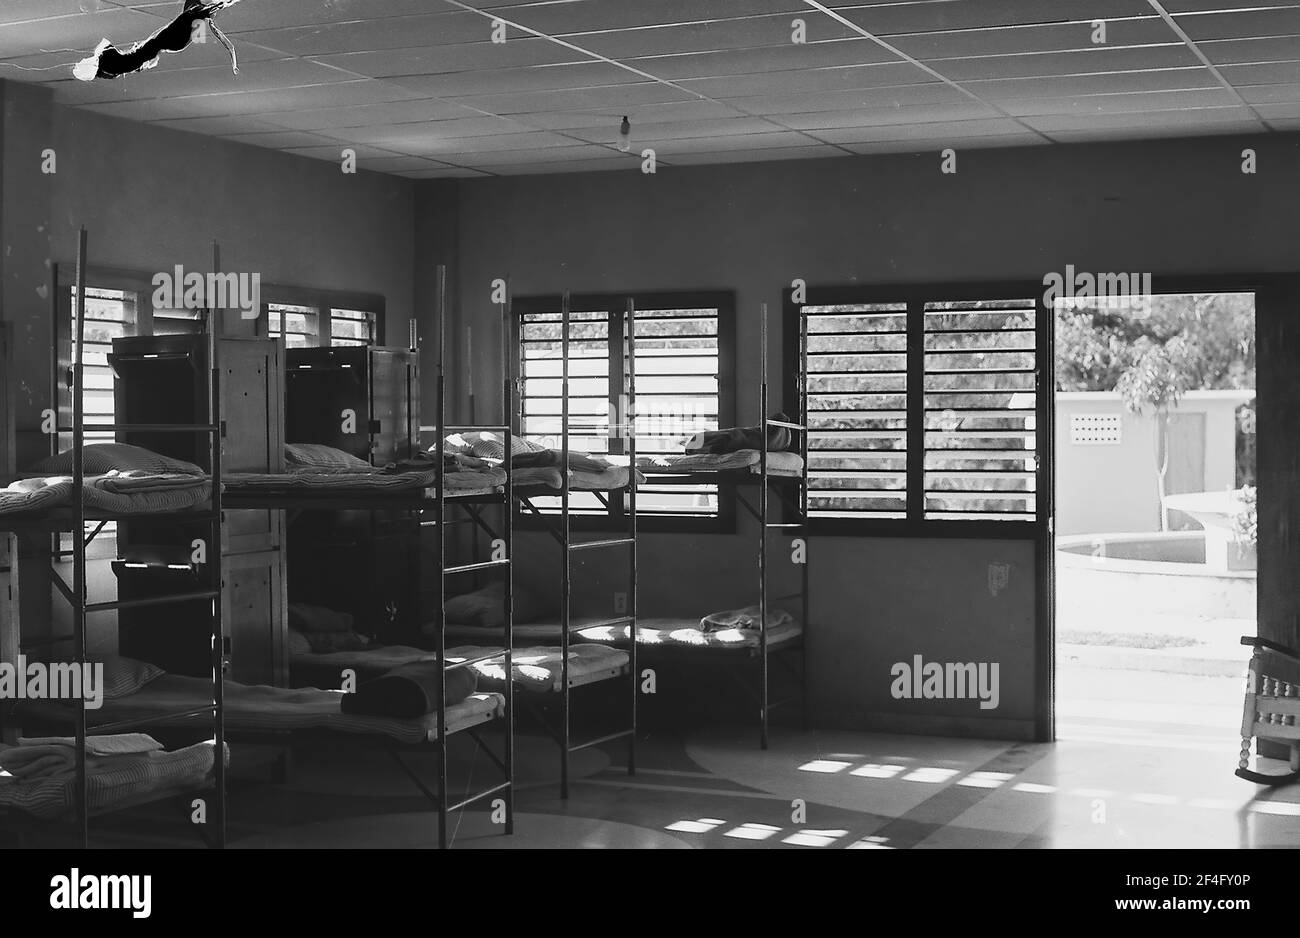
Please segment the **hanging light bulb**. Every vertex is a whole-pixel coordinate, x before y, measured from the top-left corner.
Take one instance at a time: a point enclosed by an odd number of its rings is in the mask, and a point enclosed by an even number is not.
[[[627,152],[630,150],[631,142],[630,138],[631,128],[628,116],[623,116],[619,131],[618,147],[621,152]]]

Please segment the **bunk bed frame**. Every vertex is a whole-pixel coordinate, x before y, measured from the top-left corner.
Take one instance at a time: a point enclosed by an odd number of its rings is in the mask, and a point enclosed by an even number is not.
[[[807,324],[800,319],[798,384],[795,391],[799,403],[798,422],[780,421],[769,417],[768,342],[768,310],[766,302],[761,307],[759,411],[761,444],[756,474],[748,470],[655,472],[655,484],[697,485],[703,478],[720,486],[720,491],[729,491],[758,525],[756,588],[759,612],[759,634],[757,646],[697,650],[682,646],[681,654],[712,653],[716,658],[739,666],[726,670],[757,703],[761,749],[768,749],[771,712],[798,701],[805,727],[808,721],[807,688],[807,638],[809,627],[808,500],[809,482],[806,396],[801,392],[806,382]],[[772,596],[768,537],[775,531],[803,541],[805,550],[796,593]],[[798,454],[803,464],[797,476],[772,473],[769,429],[786,428],[799,441]],[[769,603],[799,601],[800,633],[795,639],[775,645],[769,643]],[[771,663],[775,659],[799,682],[798,694],[776,699],[771,698]],[[752,679],[745,674],[749,660],[755,663]],[[788,653],[799,654],[798,667],[789,662]],[[745,497],[745,489],[752,490],[756,498]]]
[[[507,464],[505,486],[493,494],[449,494],[440,480],[431,489],[387,494],[228,492],[225,501],[228,508],[276,508],[288,510],[355,511],[397,510],[411,512],[418,520],[417,528],[436,528],[434,558],[436,568],[434,650],[441,665],[437,678],[436,739],[427,743],[435,748],[437,764],[437,787],[431,787],[401,756],[404,748],[388,741],[387,748],[400,768],[435,807],[438,819],[438,842],[441,849],[449,847],[449,814],[499,795],[505,801],[505,835],[514,831],[514,682],[507,680],[501,693],[505,701],[501,715],[487,722],[450,731],[465,733],[502,773],[503,780],[452,802],[448,782],[446,679],[450,672],[502,659],[506,674],[511,674],[513,655],[512,599],[513,533],[510,496],[511,472]],[[505,575],[504,603],[505,609],[504,647],[483,655],[448,662],[446,639],[446,578],[489,570],[501,569]],[[440,472],[444,471],[444,439],[448,432],[482,430],[504,433],[508,451],[511,439],[512,389],[508,381],[503,384],[503,422],[495,426],[456,426],[447,424],[446,365],[446,314],[442,299],[445,289],[445,268],[438,266],[438,335],[435,382],[437,409],[435,460]],[[457,519],[449,518],[452,508],[462,509],[479,529],[504,542],[504,558],[461,564],[448,564],[447,531]],[[501,754],[497,754],[477,730],[498,720],[502,723],[504,742]],[[481,515],[482,508],[501,505],[504,518],[501,530],[493,529]],[[416,609],[424,592],[417,576],[410,585]],[[417,332],[412,324],[411,351],[418,352]]]
[[[570,294],[565,290],[561,298],[561,443],[560,490],[522,488],[514,492],[521,509],[539,521],[561,550],[562,564],[559,632],[562,662],[559,727],[555,726],[539,711],[539,722],[559,747],[561,758],[561,799],[569,798],[571,754],[625,738],[628,742],[627,774],[635,775],[638,726],[637,603],[638,579],[637,555],[636,380],[635,369],[634,306],[630,299],[623,315],[623,397],[626,413],[607,429],[612,433],[617,429],[619,446],[628,459],[627,501],[624,516],[626,527],[620,536],[579,541],[573,538],[570,465],[571,437],[573,429],[606,430],[606,426],[574,426],[569,408],[571,321]],[[571,638],[576,631],[628,627],[629,727],[575,743],[572,737],[573,691],[569,671]],[[573,567],[575,554],[626,547],[628,588],[624,607],[616,617],[575,624],[572,617]],[[542,511],[533,501],[534,496],[559,496],[559,513]],[[513,336],[515,321],[508,290],[503,310],[508,336]],[[507,356],[508,384],[515,388],[514,354]],[[603,491],[592,492],[607,510],[611,502]],[[522,413],[515,412],[514,417],[522,423]]]
[[[222,538],[220,373],[217,358],[218,310],[204,309],[201,315],[209,350],[209,408],[205,424],[153,424],[141,428],[122,423],[88,424],[85,419],[85,379],[87,232],[83,226],[78,235],[74,308],[77,330],[73,344],[73,357],[66,378],[71,400],[71,424],[58,421],[50,438],[51,455],[57,455],[60,436],[71,434],[73,463],[71,505],[24,517],[0,517],[9,571],[9,598],[0,617],[0,653],[5,661],[16,662],[18,653],[34,648],[49,649],[71,641],[75,666],[84,671],[87,660],[88,619],[93,614],[146,606],[170,605],[202,600],[210,610],[212,703],[201,707],[93,726],[94,735],[133,731],[174,719],[207,716],[213,717],[213,799],[200,832],[210,846],[226,846],[226,745],[223,679],[227,663],[221,600],[222,571]],[[128,432],[135,428],[159,433],[196,434],[207,438],[211,463],[211,493],[207,509],[169,513],[170,518],[207,524],[206,585],[200,590],[135,600],[90,601],[87,582],[87,549],[110,521],[127,521],[134,517],[157,519],[159,515],[89,512],[85,502],[85,450],[87,433]],[[50,539],[50,581],[72,610],[72,633],[23,642],[18,602],[19,567],[17,546],[19,533]],[[87,775],[87,706],[83,695],[73,713],[75,752],[72,825],[81,848],[89,848],[89,818],[110,810],[168,799],[181,793],[202,790],[194,787],[155,791],[100,811],[90,809]],[[57,540],[61,534],[71,535],[72,582],[61,576],[57,564],[62,557]],[[59,377],[57,366],[52,375],[51,402],[57,414],[60,409]],[[58,336],[58,297],[53,297],[54,335]],[[214,269],[219,269],[219,250],[214,242]],[[12,423],[12,414],[5,414],[6,426]]]

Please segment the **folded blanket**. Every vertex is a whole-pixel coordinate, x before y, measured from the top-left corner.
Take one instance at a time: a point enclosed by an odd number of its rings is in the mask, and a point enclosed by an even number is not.
[[[763,444],[763,428],[759,426],[735,428],[697,433],[686,442],[685,449],[688,453],[725,453],[748,449],[761,449]],[[790,430],[785,427],[769,427],[767,429],[767,447],[769,451],[785,451],[791,448],[792,439]],[[771,418],[787,423],[792,422],[786,414],[780,413]]]
[[[91,736],[86,737],[86,751],[89,755],[106,756],[143,753],[161,749],[163,745],[149,735],[141,733],[120,734]],[[18,740],[18,747],[60,746],[75,747],[75,737],[25,737]]]
[[[15,747],[0,754],[0,770],[15,778],[22,779],[51,778],[60,776],[75,771],[75,752],[71,748],[59,746],[47,746],[43,747]]]
[[[743,608],[712,613],[701,618],[700,623],[700,630],[707,633],[736,629],[757,630],[762,627],[760,608],[757,605]],[[794,618],[785,610],[769,608],[767,612],[767,630],[787,626]]]
[[[206,503],[210,495],[210,483],[205,477],[183,474],[157,474],[139,470],[119,471],[115,470],[103,475],[86,477],[83,486],[83,500],[87,511],[118,514],[179,512],[194,509]],[[67,475],[19,480],[0,490],[0,515],[44,511],[69,505],[73,496],[73,479]]]
[[[209,781],[216,746],[209,740],[172,752],[159,750],[87,761],[87,795],[90,807],[96,810],[109,809],[120,803],[157,792],[169,792],[201,787]],[[73,810],[74,782],[70,774],[64,776],[21,779],[0,773],[0,809],[15,809],[43,819],[69,816]],[[0,744],[0,759],[10,750]],[[229,763],[229,746],[225,750],[225,762]]]
[[[431,713],[437,708],[438,673],[443,667],[437,660],[422,660],[399,666],[381,677],[362,683],[354,693],[343,695],[341,705],[342,713],[405,718],[415,718]],[[460,668],[446,673],[444,703],[449,707],[469,697],[477,687],[476,674],[470,668]]]
[[[75,739],[70,737],[20,739],[18,745],[0,752],[0,769],[12,776],[21,779],[54,778],[75,773],[76,758]],[[145,734],[125,734],[117,736],[88,737],[86,741],[87,765],[100,765],[108,761],[137,757],[161,749],[161,744]]]

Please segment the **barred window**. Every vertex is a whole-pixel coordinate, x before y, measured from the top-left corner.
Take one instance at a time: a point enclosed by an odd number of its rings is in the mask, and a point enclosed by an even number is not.
[[[273,338],[283,337],[287,348],[315,347],[320,345],[320,315],[317,309],[310,306],[281,303],[269,303],[267,308],[268,324],[268,335]]]
[[[1039,304],[1035,298],[952,300],[911,288],[896,301],[844,302],[790,308],[802,318],[803,389],[808,424],[809,516],[815,518],[933,521],[1038,521],[1039,516],[1038,355]],[[824,295],[843,300],[846,291],[825,291]]]
[[[631,296],[634,306],[634,339],[638,457],[682,453],[684,441],[697,432],[719,429],[724,409],[724,358],[722,321],[731,310],[715,296],[682,295]],[[623,329],[628,296],[574,297],[571,302],[569,342],[570,449],[594,454],[624,456],[622,392],[625,364]],[[553,449],[561,446],[563,352],[562,319],[557,299],[519,299],[517,372],[521,380],[522,436]],[[716,519],[720,511],[718,486],[710,483],[669,484],[651,477],[638,487],[638,515],[649,518]],[[616,516],[624,510],[622,498],[610,499],[608,506],[592,493],[571,492],[570,505],[575,514]],[[539,510],[557,510],[558,499],[534,499]]]

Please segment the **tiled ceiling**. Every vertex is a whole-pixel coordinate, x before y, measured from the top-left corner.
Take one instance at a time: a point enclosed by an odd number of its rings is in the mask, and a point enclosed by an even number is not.
[[[181,9],[181,0],[3,0],[0,4],[0,77],[49,84],[60,103],[329,161],[351,146],[361,167],[418,178],[634,169],[649,146],[662,166],[988,146],[1047,145],[1085,141],[1300,130],[1300,3],[1257,0],[453,0],[242,0],[216,18],[240,53],[238,76],[215,39],[163,58],[154,70],[111,81],[78,82],[69,66],[104,37],[125,46],[152,33]],[[632,121],[632,152],[619,152],[617,131],[623,114]],[[792,42],[794,20],[805,23],[806,43]],[[1096,21],[1105,23],[1105,43],[1093,42]],[[491,41],[497,23],[504,24],[505,43]]]

